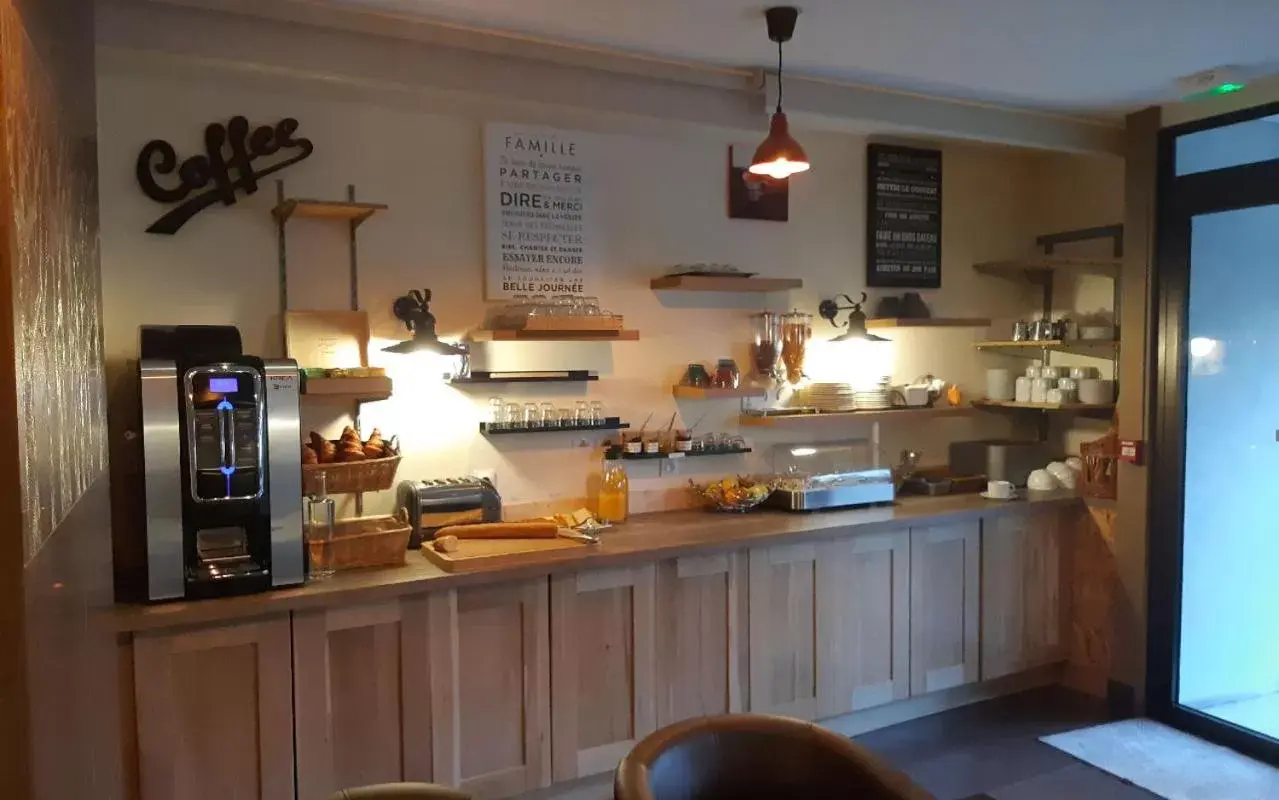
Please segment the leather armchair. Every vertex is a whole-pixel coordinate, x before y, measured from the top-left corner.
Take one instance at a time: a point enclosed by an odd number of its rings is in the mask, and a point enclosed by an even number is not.
[[[739,714],[692,719],[658,730],[637,744],[621,762],[615,775],[614,800],[738,800],[803,798],[807,800],[936,800],[933,796],[862,747],[833,732],[798,720],[767,715]]]
[[[391,783],[342,790],[331,796],[328,800],[473,800],[471,795],[434,784],[418,783]]]

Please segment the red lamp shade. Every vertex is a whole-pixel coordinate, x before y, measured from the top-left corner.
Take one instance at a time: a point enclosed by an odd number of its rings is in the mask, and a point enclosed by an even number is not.
[[[784,179],[791,175],[809,170],[810,163],[806,154],[798,142],[790,136],[786,114],[779,110],[771,118],[769,134],[756,150],[748,171],[753,174],[765,176],[776,179]]]

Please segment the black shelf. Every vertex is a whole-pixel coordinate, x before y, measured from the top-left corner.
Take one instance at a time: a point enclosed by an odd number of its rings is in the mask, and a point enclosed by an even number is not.
[[[676,460],[691,457],[738,455],[754,452],[752,447],[742,449],[699,451],[692,451],[685,453],[658,453],[654,454],[644,453],[636,454],[620,453],[622,460]]]
[[[472,372],[469,376],[455,378],[450,382],[456,385],[495,384],[510,383],[546,383],[599,381],[599,376],[585,370],[569,370],[542,373],[534,372]]]
[[[631,424],[621,422],[619,418],[609,417],[602,424],[594,425],[552,426],[534,428],[518,427],[505,427],[493,428],[490,423],[481,422],[479,426],[481,434],[487,436],[517,434],[534,434],[568,432],[612,431],[628,429]]]

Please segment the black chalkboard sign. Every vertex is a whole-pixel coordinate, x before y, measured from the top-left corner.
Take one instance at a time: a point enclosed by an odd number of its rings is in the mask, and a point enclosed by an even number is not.
[[[939,288],[941,284],[941,219],[942,155],[939,151],[871,143],[868,147],[867,287]]]

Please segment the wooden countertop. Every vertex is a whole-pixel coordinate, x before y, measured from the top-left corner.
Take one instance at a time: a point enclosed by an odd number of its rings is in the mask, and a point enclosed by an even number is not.
[[[299,587],[246,596],[201,601],[154,604],[122,604],[107,612],[116,631],[141,631],[233,620],[300,609],[377,602],[403,595],[450,587],[521,579],[554,572],[612,567],[697,553],[709,553],[792,540],[797,542],[859,532],[871,532],[918,522],[943,523],[966,518],[1023,512],[1031,506],[1080,502],[1072,492],[1036,493],[1029,501],[988,501],[975,494],[901,499],[893,506],[805,513],[758,511],[741,515],[688,511],[664,512],[636,516],[625,524],[603,532],[600,545],[545,552],[535,563],[460,574],[446,573],[417,552],[408,552],[405,566],[352,571]]]

